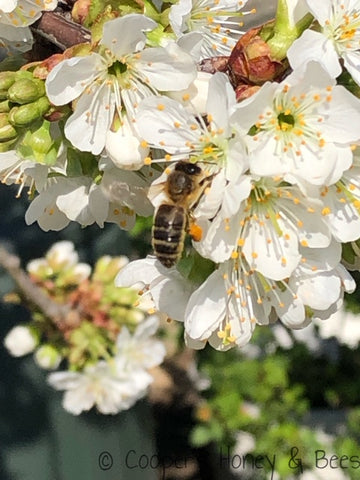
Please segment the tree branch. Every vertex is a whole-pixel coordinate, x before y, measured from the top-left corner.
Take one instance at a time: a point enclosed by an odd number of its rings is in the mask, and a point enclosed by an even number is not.
[[[91,38],[91,34],[89,30],[67,18],[60,12],[43,12],[42,17],[30,27],[34,34],[41,37],[57,47],[61,50],[64,50],[76,44],[90,42]]]
[[[37,308],[59,328],[59,330],[65,330],[71,320],[72,325],[78,316],[68,305],[60,304],[53,300],[47,295],[36,285],[32,281],[25,271],[20,266],[20,259],[16,256],[9,253],[4,247],[0,245],[0,265],[11,277],[15,282],[21,296],[29,303]]]

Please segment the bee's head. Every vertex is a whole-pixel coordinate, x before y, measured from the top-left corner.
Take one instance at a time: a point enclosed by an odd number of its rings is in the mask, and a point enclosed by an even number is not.
[[[191,163],[183,161],[178,161],[175,167],[175,171],[183,172],[184,173],[188,175],[197,175],[201,174],[202,170],[200,167],[193,163]]]

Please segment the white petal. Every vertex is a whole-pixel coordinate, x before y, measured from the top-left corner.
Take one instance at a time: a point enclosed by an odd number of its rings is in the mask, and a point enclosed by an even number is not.
[[[47,380],[50,385],[57,390],[65,390],[70,389],[77,388],[81,382],[82,376],[80,373],[68,371],[63,371],[57,372],[52,373],[48,376]]]
[[[121,269],[115,279],[115,285],[119,287],[130,287],[140,282],[144,285],[142,286],[148,285],[156,278],[161,275],[159,268],[160,264],[155,257],[149,257],[149,256],[144,259],[136,260],[131,262]]]
[[[155,305],[160,312],[165,313],[172,319],[180,321],[184,321],[185,311],[188,301],[193,289],[190,283],[174,270],[168,277],[164,276],[162,279],[151,286],[151,292]]]
[[[100,73],[107,70],[107,65],[104,59],[99,55],[94,52],[84,57],[75,57],[62,61],[53,68],[47,77],[46,82],[46,90],[50,101],[56,105],[63,105],[75,99],[98,77]]]
[[[331,96],[331,102],[327,105],[324,106],[324,115],[327,115],[327,119],[322,128],[325,138],[329,141],[336,143],[348,144],[360,140],[360,133],[357,127],[360,123],[360,100],[343,87],[341,86],[337,86],[332,89]],[[318,113],[323,113],[321,108]],[[345,117],[348,121],[344,122]]]
[[[320,310],[324,310],[330,307],[333,303],[337,301],[341,292],[341,283],[339,277],[333,272],[322,272],[315,275],[303,277],[300,279],[300,283],[297,290],[297,294],[304,304],[309,306],[312,308]]]
[[[29,225],[37,221],[40,227],[45,231],[53,230],[58,231],[66,227],[71,222],[64,213],[60,211],[56,205],[56,198],[52,192],[43,192],[34,199],[29,206],[25,214],[25,222]]]
[[[213,123],[216,129],[223,129],[226,137],[230,136],[230,130],[229,117],[232,109],[236,104],[236,99],[234,90],[230,83],[228,76],[222,73],[215,73],[209,82],[209,89],[206,112],[211,115],[212,119],[211,123]]]
[[[18,0],[1,0],[0,3],[0,8],[4,13],[8,13],[13,11],[16,7],[18,2]]]
[[[206,72],[201,72],[197,72],[197,77],[186,89],[178,91],[174,91],[166,92],[167,96],[183,104],[188,111],[193,114],[201,114],[205,115],[206,111],[206,104],[208,96],[209,81],[212,76],[213,75]]]
[[[307,0],[307,4],[308,4],[310,10],[318,21],[319,21],[320,25],[324,26],[325,22],[332,17],[332,8],[333,4],[332,0],[323,0],[320,2],[316,0]]]
[[[120,168],[139,170],[144,164],[144,159],[149,155],[149,147],[142,147],[139,137],[129,125],[128,120],[124,118],[125,124],[115,132],[110,130],[107,132],[105,150],[115,165]]]
[[[95,403],[95,399],[91,393],[87,392],[85,388],[78,389],[66,391],[64,395],[62,404],[64,409],[70,413],[74,415],[79,415],[83,411],[88,411],[93,407]]]
[[[90,186],[88,204],[89,210],[95,221],[99,226],[99,227],[103,228],[105,220],[108,214],[109,207],[109,203],[102,190],[100,186],[94,183]]]
[[[344,65],[347,70],[350,74],[355,82],[359,85],[360,85],[360,56],[357,50],[356,52],[351,51],[349,52],[345,52],[343,56],[344,61]]]
[[[127,14],[127,15],[105,22],[103,32],[101,43],[107,47],[113,55],[119,59],[123,56],[144,49],[146,38],[144,31],[149,31],[157,27],[157,23],[144,15],[136,14]]]
[[[318,271],[329,271],[335,268],[339,263],[341,259],[341,244],[334,240],[325,248],[300,248],[300,252],[302,255],[302,259],[301,266],[298,268],[304,273],[313,274],[313,272]]]
[[[211,223],[202,219],[197,220],[197,224],[203,229],[203,239],[194,245],[197,251],[203,256],[212,260],[216,263],[223,262],[230,258],[231,254],[237,246],[237,241],[239,234],[239,219],[234,214],[230,219],[217,215]]]
[[[190,55],[183,50],[174,42],[166,45],[166,49],[162,47],[145,49],[141,54],[140,60],[137,63],[137,68],[147,76],[152,86],[161,91],[173,91],[186,89],[196,78],[196,68],[195,63]]]
[[[139,133],[149,143],[164,149],[170,153],[184,153],[189,151],[188,142],[194,143],[198,143],[199,132],[197,135],[191,129],[191,125],[197,125],[195,117],[189,114],[181,104],[169,98],[163,97],[152,97],[144,100],[140,104],[136,120]]]
[[[341,263],[336,268],[336,270],[341,279],[342,284],[345,291],[345,292],[349,293],[353,293],[355,291],[356,287],[356,283],[350,274]]]
[[[156,315],[151,315],[143,322],[138,325],[134,334],[134,338],[139,339],[147,338],[155,334],[159,326],[159,317]]]
[[[275,303],[275,308],[278,315],[281,320],[287,327],[292,328],[303,328],[305,325],[305,310],[303,302],[298,298],[293,298],[293,296],[290,292],[286,291],[281,296],[282,305],[281,307]]]
[[[115,103],[110,85],[105,83],[93,89],[92,93],[83,93],[77,102],[74,113],[68,119],[65,126],[65,135],[77,149],[84,151],[90,151],[95,155],[100,154],[105,145],[106,135],[110,127],[114,115]]]
[[[264,276],[274,280],[280,280],[289,277],[298,264],[301,258],[298,249],[298,241],[296,233],[292,230],[288,229],[279,219],[278,223],[283,235],[278,235],[273,226],[270,219],[265,219],[263,227],[257,221],[251,221],[246,237],[244,239],[245,243],[243,247],[243,252],[250,266],[264,275]]]
[[[226,310],[226,302],[227,296],[222,276],[218,269],[208,277],[208,278],[190,297],[186,310],[185,317],[185,329],[188,336],[193,339],[198,340],[204,340],[208,338],[214,330],[218,328],[225,316]]]
[[[302,65],[310,61],[318,61],[328,73],[329,73],[333,79],[340,75],[341,71],[340,63],[338,59],[338,55],[332,42],[319,32],[317,32],[310,30],[305,30],[301,37],[292,44],[287,53],[290,64],[293,69],[299,68]]]

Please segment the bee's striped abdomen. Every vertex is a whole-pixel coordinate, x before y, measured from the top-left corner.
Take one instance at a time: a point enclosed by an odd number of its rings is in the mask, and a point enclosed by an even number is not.
[[[180,257],[183,249],[186,225],[187,223],[187,215],[185,210],[183,207],[169,204],[162,204],[158,209],[155,216],[152,234],[152,243],[155,255],[158,259],[165,267],[169,268],[176,264]]]

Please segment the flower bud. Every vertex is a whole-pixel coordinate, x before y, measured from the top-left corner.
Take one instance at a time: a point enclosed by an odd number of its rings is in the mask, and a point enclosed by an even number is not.
[[[44,121],[40,128],[31,134],[31,138],[29,144],[33,149],[40,153],[47,153],[53,145],[53,139],[51,138],[49,129],[51,124],[47,121]]]
[[[33,78],[34,79],[22,78],[15,81],[8,90],[7,97],[11,102],[23,105],[37,100],[45,95],[45,89],[44,82],[39,79]]]
[[[228,63],[229,76],[235,89],[241,84],[250,85],[261,85],[267,81],[273,81],[280,77],[284,72],[288,66],[286,60],[282,62],[273,58],[271,51],[267,43],[261,36],[261,26],[250,30],[244,35],[240,39],[235,46],[230,55]]]
[[[16,138],[14,139],[9,140],[6,142],[0,142],[0,153],[6,152],[12,149],[13,146],[17,139]]]
[[[12,356],[17,357],[23,356],[32,352],[36,347],[39,341],[38,336],[34,330],[24,325],[20,325],[13,328],[6,336],[4,340],[4,344],[6,348]]]
[[[0,113],[6,113],[10,111],[10,107],[9,102],[7,99],[5,100],[0,101]]]
[[[13,139],[17,137],[17,132],[15,128],[8,122],[8,115],[5,113],[0,113],[0,142],[6,142]]]
[[[34,102],[18,107],[14,107],[10,110],[9,115],[9,120],[13,125],[18,126],[26,126],[43,116],[47,112],[50,107],[50,102],[46,97],[42,97]]]
[[[94,271],[93,276],[93,280],[98,281],[105,283],[113,282],[119,270],[129,263],[129,259],[125,256],[113,257],[107,256],[103,256],[97,260]]]
[[[16,74],[15,72],[7,71],[5,72],[0,72],[0,92],[7,92],[11,85],[15,82]]]
[[[89,0],[77,0],[74,5],[72,12],[72,16],[75,22],[79,23],[79,24],[83,25],[87,18],[89,14],[89,12],[91,5],[91,1]]]
[[[140,310],[136,309],[132,309],[130,310],[129,310],[126,316],[126,323],[129,325],[137,325],[144,320],[145,316],[145,314]]]
[[[51,370],[55,370],[59,365],[62,359],[62,357],[58,351],[53,345],[49,344],[44,344],[37,349],[34,355],[34,359],[38,366],[44,369]]]

